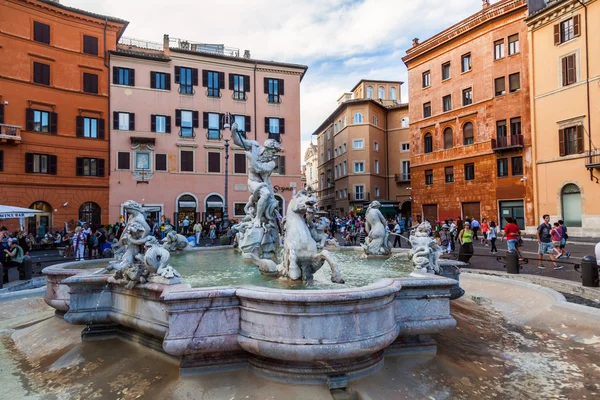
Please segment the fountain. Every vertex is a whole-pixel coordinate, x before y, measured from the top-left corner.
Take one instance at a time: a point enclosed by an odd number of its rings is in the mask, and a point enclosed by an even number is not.
[[[414,271],[405,252],[383,259],[360,259],[360,251],[327,252],[312,220],[316,198],[308,191],[300,191],[292,197],[285,220],[278,215],[274,206],[270,178],[273,167],[272,156],[278,145],[267,141],[264,146],[242,138],[233,124],[234,142],[244,148],[252,166],[249,175],[250,200],[246,206],[247,218],[235,228],[244,257],[258,267],[236,262],[234,250],[208,250],[169,255],[176,237],[161,245],[151,236],[135,202],[127,202],[128,219],[125,238],[121,240],[122,251],[107,268],[97,262],[73,262],[46,268],[47,286],[46,300],[68,323],[84,325],[83,341],[120,335],[179,358],[181,371],[210,372],[249,367],[257,374],[277,380],[310,384],[328,383],[332,387],[344,387],[348,381],[380,369],[385,356],[418,351],[435,353],[436,345],[429,335],[453,328],[456,323],[450,314],[450,300],[458,281],[434,275],[437,259],[422,234],[426,227],[419,228],[414,236],[413,263],[418,261],[419,269]],[[379,255],[391,255],[386,231],[380,226],[382,217],[375,201],[367,213],[369,236],[364,251]],[[219,276],[215,283],[192,285],[185,281],[191,270],[210,271]],[[250,285],[243,279],[235,280],[234,274],[257,273]],[[284,232],[280,261],[276,262],[280,230]],[[181,274],[169,264],[178,262]],[[216,254],[207,262],[205,254]],[[327,262],[329,270],[320,269]],[[347,269],[347,277],[340,266]],[[406,273],[395,271],[404,268]]]

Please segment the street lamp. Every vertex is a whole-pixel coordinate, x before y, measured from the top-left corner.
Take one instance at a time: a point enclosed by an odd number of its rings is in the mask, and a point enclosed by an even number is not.
[[[223,226],[226,230],[229,226],[228,207],[228,170],[229,148],[229,139],[225,139],[225,186],[224,193],[225,201],[223,213]],[[231,125],[233,121],[233,116],[227,111],[223,116],[222,120],[224,129],[231,129]]]

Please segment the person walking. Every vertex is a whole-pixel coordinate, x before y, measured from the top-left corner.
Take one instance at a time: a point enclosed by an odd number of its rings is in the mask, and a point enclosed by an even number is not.
[[[74,241],[74,249],[75,253],[76,261],[84,260],[85,254],[86,235],[82,229],[80,225],[75,228]]]
[[[550,259],[552,262],[555,270],[559,270],[564,267],[557,265],[556,260],[553,254],[553,250],[552,237],[551,233],[552,227],[549,222],[550,217],[547,213],[543,217],[543,223],[539,225],[537,229],[538,251],[538,259],[539,263],[538,268],[543,270],[545,268],[543,264],[543,258],[544,254],[548,254]]]
[[[507,239],[507,253],[518,253],[520,260],[524,260],[523,259],[520,252],[517,246],[520,233],[520,229],[514,222],[513,217],[506,217],[505,219],[507,223],[504,228],[504,232],[501,240]]]
[[[392,247],[396,248],[396,243],[398,243],[398,247],[402,248],[401,247],[401,239],[402,229],[400,225],[400,223],[396,222],[395,227],[394,225],[393,233],[395,237],[394,242]]]
[[[452,252],[451,242],[451,238],[452,236],[449,230],[450,229],[449,225],[445,224],[443,225],[442,226],[442,231],[438,234],[440,234],[440,242],[441,246],[448,254]]]
[[[479,222],[476,218],[473,218],[470,224],[473,231],[473,240],[479,240],[478,236],[478,232],[479,232],[481,226]]]
[[[484,244],[486,245],[484,246],[489,246],[488,239],[488,235],[489,225],[486,218],[483,218],[481,224],[481,229],[483,238],[481,239],[481,243]]]
[[[490,221],[489,227],[487,233],[487,238],[491,244],[491,253],[495,255],[498,251],[496,245],[496,244],[498,229],[496,225],[495,221]]]
[[[470,260],[474,252],[473,247],[473,235],[474,233],[470,226],[470,223],[464,222],[464,228],[458,233],[458,239],[460,244],[458,260],[467,264],[470,265]]]
[[[194,225],[193,228],[193,232],[195,236],[195,247],[198,247],[200,242],[202,230],[203,228],[201,223],[199,222],[201,221],[197,221]]]
[[[551,231],[553,250],[555,252],[554,254],[557,259],[562,257],[562,253],[560,249],[560,247],[562,236],[562,230],[560,230],[558,222],[555,222]]]
[[[217,232],[217,228],[215,223],[213,222],[215,221],[211,221],[209,228],[209,236],[211,243],[211,245],[215,245],[216,244]]]
[[[185,217],[182,223],[183,227],[183,235],[187,237],[189,229],[190,222],[188,216],[185,216]]]
[[[558,222],[560,230],[561,230],[561,243],[559,247],[561,251],[561,255],[557,258],[561,258],[565,255],[567,259],[570,258],[571,254],[570,252],[566,251],[566,244],[568,237],[567,231],[567,227],[565,225],[563,220],[559,220]]]

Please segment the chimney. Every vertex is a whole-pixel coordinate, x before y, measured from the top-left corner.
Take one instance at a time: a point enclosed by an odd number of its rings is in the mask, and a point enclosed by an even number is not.
[[[163,52],[164,56],[169,57],[170,57],[170,52],[169,43],[170,41],[169,36],[168,34],[164,34],[163,37]]]
[[[489,7],[490,5],[490,0],[484,0],[482,1],[483,3],[482,8],[485,9]]]
[[[413,47],[415,47],[419,45],[419,40],[418,38],[414,38],[413,41]]]

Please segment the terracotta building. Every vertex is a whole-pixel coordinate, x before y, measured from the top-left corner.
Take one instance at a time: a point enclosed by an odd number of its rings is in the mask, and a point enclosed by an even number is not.
[[[108,130],[111,138],[110,169],[110,219],[116,222],[123,214],[123,203],[131,198],[142,204],[150,221],[168,218],[177,226],[187,217],[191,220],[204,220],[223,217],[227,198],[229,218],[238,220],[245,215],[244,207],[249,197],[247,185],[247,162],[244,150],[232,143],[230,129],[224,129],[224,114],[230,112],[247,138],[263,143],[268,137],[282,143],[283,151],[277,159],[277,170],[271,177],[282,214],[295,191],[301,189],[300,120],[300,83],[307,69],[302,65],[252,59],[248,50],[243,54],[237,49],[170,38],[166,34],[163,43],[148,43],[124,38],[110,56],[111,124]],[[225,194],[225,172],[228,168],[228,192]]]
[[[407,217],[410,213],[410,171],[408,125],[408,104],[400,103],[400,90],[402,82],[361,80],[351,91],[342,95],[338,101],[338,106],[313,134],[317,136],[318,168],[318,207],[335,215],[342,216],[351,211],[360,212],[366,203],[376,199],[381,200],[387,213],[392,214],[402,211]]]
[[[577,1],[569,0],[548,2],[535,0],[529,2],[530,14],[527,21],[532,52],[530,63],[532,96],[531,100],[533,143],[535,166],[533,177],[536,193],[535,220],[548,213],[553,221],[563,218],[571,236],[600,236],[600,153],[597,146],[600,142],[600,70],[600,1],[588,0]]]
[[[531,146],[529,73],[529,43],[526,24],[527,6],[525,0],[502,0],[491,5],[486,1],[480,11],[423,42],[416,40],[403,59],[408,68],[410,108],[412,214],[416,221],[426,219],[432,222],[458,216],[501,221],[507,216],[515,217],[521,228],[536,226],[536,221],[533,205],[533,156]]]
[[[37,0],[5,0],[0,3],[0,204],[33,208],[44,212],[26,222],[28,231],[42,234],[53,228],[62,229],[65,222],[76,222],[78,218],[95,224],[108,222],[108,99],[108,51],[116,48],[117,41],[127,25],[126,21],[64,6],[57,2]],[[17,229],[18,221],[10,220],[1,223],[12,229]]]

